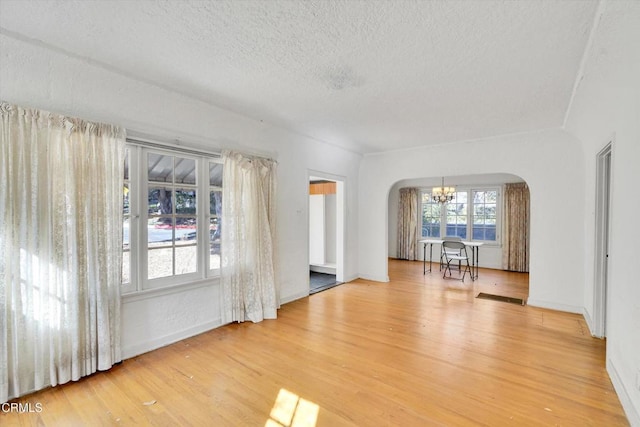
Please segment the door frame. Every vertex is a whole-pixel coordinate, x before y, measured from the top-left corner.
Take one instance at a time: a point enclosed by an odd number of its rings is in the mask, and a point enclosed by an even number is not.
[[[345,282],[344,265],[345,267],[346,240],[346,177],[309,169],[307,175],[307,187],[313,177],[336,182],[336,282]],[[306,234],[307,242],[306,246],[307,250],[306,262],[308,267],[309,261],[309,235],[310,231],[309,220],[309,198],[307,198],[307,230]]]
[[[594,312],[594,325],[593,336],[601,338],[606,338],[608,295],[609,271],[609,264],[608,266],[611,210],[612,155],[614,141],[612,137],[602,150],[596,156],[596,179],[595,224],[594,279],[594,298],[593,302]]]

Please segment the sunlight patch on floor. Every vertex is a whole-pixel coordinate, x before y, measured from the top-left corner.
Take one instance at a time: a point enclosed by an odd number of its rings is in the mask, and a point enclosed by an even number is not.
[[[296,394],[285,389],[280,390],[270,414],[270,419],[266,422],[265,427],[315,427],[319,411],[319,405],[300,397]]]

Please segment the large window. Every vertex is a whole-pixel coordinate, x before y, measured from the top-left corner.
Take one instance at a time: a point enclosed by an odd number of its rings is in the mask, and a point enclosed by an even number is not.
[[[439,238],[440,236],[442,205],[432,200],[431,193],[423,192],[422,195],[422,236],[425,237]]]
[[[468,196],[467,192],[456,192],[453,200],[446,204],[446,232],[445,236],[457,236],[463,239],[467,239],[468,211]]]
[[[475,240],[489,242],[498,242],[499,236],[498,228],[499,220],[498,198],[500,193],[498,188],[468,189],[459,189],[455,194],[454,200],[444,205],[434,202],[431,198],[431,194],[428,190],[422,191],[421,213],[421,229],[423,238],[440,238],[456,236],[466,240]]]
[[[475,190],[472,192],[473,198],[473,240],[495,241],[497,237],[496,226],[497,228],[497,206],[498,190]]]
[[[123,293],[171,285],[193,282],[217,275],[220,267],[220,224],[222,180],[222,165],[219,159],[167,149],[152,149],[128,143],[126,151],[123,223]]]

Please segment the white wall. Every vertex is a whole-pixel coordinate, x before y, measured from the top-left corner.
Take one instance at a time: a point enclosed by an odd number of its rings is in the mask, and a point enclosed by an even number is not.
[[[584,189],[583,150],[576,138],[561,130],[549,130],[539,132],[395,152],[364,156],[360,172],[359,211],[368,215],[360,215],[359,230],[359,264],[361,277],[382,281],[388,281],[386,258],[388,254],[388,199],[392,186],[400,180],[421,178],[425,176],[452,176],[503,173],[519,176],[529,185],[531,196],[531,248],[529,304],[539,306],[581,313],[583,304],[584,259],[580,249],[586,244],[583,233],[584,211],[574,208],[584,206]],[[444,162],[440,159],[456,159]]]
[[[583,208],[586,213],[583,233],[586,237],[584,273],[585,281],[585,318],[590,320],[593,315],[594,273],[592,262],[594,258],[595,222],[596,154],[613,138],[611,204],[611,216],[607,318],[607,368],[631,424],[640,427],[640,282],[638,274],[637,248],[640,241],[640,229],[637,225],[637,218],[640,211],[640,170],[638,166],[640,161],[640,2],[604,2],[583,70],[583,74],[568,115],[566,128],[580,139],[585,149],[585,174],[586,195]]]
[[[430,178],[410,179],[402,180],[394,184],[390,191],[389,197],[388,230],[388,256],[391,258],[397,258],[397,230],[398,216],[399,190],[404,187],[430,188],[441,185],[441,177],[428,177]],[[482,175],[446,177],[445,181],[445,185],[452,185],[458,188],[476,188],[479,186],[496,187],[502,190],[503,184],[508,183],[522,182],[522,178],[509,174],[487,174]],[[502,245],[499,237],[499,241],[495,244],[487,244],[482,246],[479,251],[479,266],[487,268],[502,269]],[[423,255],[424,246],[419,244],[419,259],[423,259]],[[433,254],[440,254],[440,246],[434,245]],[[500,211],[502,206],[497,206]],[[498,224],[499,229],[502,224]]]
[[[8,102],[114,124],[165,140],[179,140],[210,149],[232,148],[270,156],[278,160],[278,200],[277,213],[280,291],[281,301],[286,302],[308,295],[308,170],[321,170],[344,178],[346,188],[345,253],[345,280],[351,280],[357,276],[357,203],[358,169],[361,156],[254,120],[151,84],[135,80],[130,77],[48,48],[0,35],[0,98]],[[215,279],[206,286],[179,290],[167,295],[162,293],[125,298],[122,313],[124,329],[122,346],[125,358],[220,325],[219,285]]]
[[[309,261],[310,265],[324,265],[326,260],[325,249],[325,197],[321,194],[309,194]]]
[[[309,262],[311,266],[319,266],[332,265],[333,267],[316,270],[312,268],[312,271],[326,272],[333,274],[335,273],[337,243],[337,215],[336,194],[310,194],[309,199]]]
[[[337,234],[337,213],[336,194],[326,194],[324,198],[325,200],[325,262],[329,264],[336,264]]]

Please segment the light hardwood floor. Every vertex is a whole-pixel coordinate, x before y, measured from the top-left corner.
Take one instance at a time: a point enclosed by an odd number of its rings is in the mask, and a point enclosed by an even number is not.
[[[582,316],[475,298],[479,291],[521,298],[528,294],[528,275],[481,269],[478,282],[442,280],[437,272],[423,276],[421,263],[390,260],[390,283],[380,283],[358,280],[282,306],[278,320],[229,325],[123,362],[109,371],[27,396],[13,403],[42,404],[43,412],[27,414],[0,414],[0,425],[90,426],[105,425],[287,426],[293,415],[294,425],[341,426],[452,426],[475,425],[500,426],[612,426],[628,424],[605,369],[605,342],[591,337]]]

